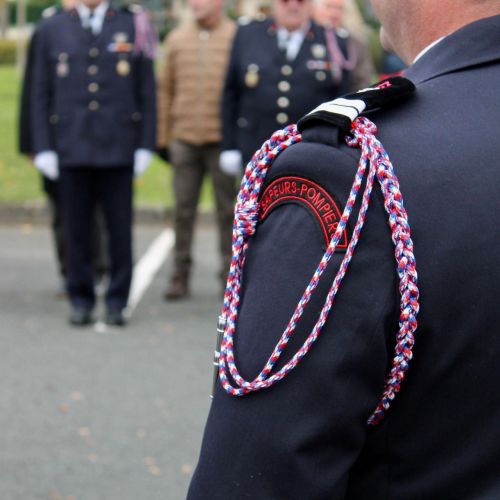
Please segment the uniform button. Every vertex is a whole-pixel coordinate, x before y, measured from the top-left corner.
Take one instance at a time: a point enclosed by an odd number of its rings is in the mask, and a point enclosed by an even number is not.
[[[282,96],[278,98],[277,103],[280,108],[286,108],[289,106],[290,102],[288,98],[283,96]]]
[[[98,57],[99,53],[99,49],[95,47],[94,47],[89,50],[89,56],[93,58],[94,58]]]
[[[93,76],[97,74],[99,69],[98,70],[98,66],[94,65],[92,65],[88,67],[88,74]]]
[[[276,121],[280,124],[284,124],[288,122],[288,116],[286,113],[280,112],[282,113],[278,113],[276,117]]]
[[[326,74],[324,71],[317,71],[315,75],[316,79],[319,81],[323,81],[325,80],[327,75]]]
[[[286,76],[290,76],[293,72],[293,70],[291,66],[289,65],[283,65],[281,69],[281,73]]]
[[[245,128],[246,127],[248,123],[247,119],[243,117],[239,117],[237,120],[237,126],[241,128]]]
[[[139,122],[141,120],[142,116],[140,112],[134,112],[131,117],[133,122]]]
[[[290,90],[291,86],[289,82],[284,80],[278,83],[278,89],[282,92],[287,92]]]
[[[54,114],[50,116],[49,119],[50,124],[54,125],[58,123],[59,121],[59,116],[56,114]]]
[[[88,85],[88,89],[90,93],[94,93],[98,92],[99,88],[99,85],[97,83],[93,82]]]
[[[99,108],[99,102],[94,100],[92,101],[90,101],[88,106],[89,110],[94,111],[98,110]]]

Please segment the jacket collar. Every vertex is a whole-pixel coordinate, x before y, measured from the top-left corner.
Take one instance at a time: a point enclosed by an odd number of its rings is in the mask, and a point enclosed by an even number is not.
[[[315,35],[315,31],[317,26],[311,18],[308,22],[307,28],[304,32],[304,40],[310,41],[314,39]],[[271,18],[267,20],[267,34],[273,37],[277,35],[277,32],[279,28],[274,19],[275,18]]]
[[[417,60],[405,73],[408,78],[418,84],[445,74],[461,70],[469,67],[492,62],[500,59],[500,14],[476,21],[460,29],[446,37]]]

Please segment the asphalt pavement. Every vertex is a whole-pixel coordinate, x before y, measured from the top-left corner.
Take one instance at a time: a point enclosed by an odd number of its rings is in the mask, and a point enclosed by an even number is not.
[[[191,299],[176,303],[164,303],[162,294],[172,262],[168,257],[135,309],[127,327],[123,329],[98,326],[76,329],[67,325],[68,303],[54,296],[59,286],[49,230],[44,225],[16,224],[0,226],[0,500],[176,500],[184,498],[197,459],[204,424],[210,403],[209,395],[212,381],[212,357],[221,298],[220,284],[216,278],[217,265],[216,242],[213,226],[205,224],[196,233]],[[135,230],[135,255],[137,260],[144,255],[163,227],[139,225]]]

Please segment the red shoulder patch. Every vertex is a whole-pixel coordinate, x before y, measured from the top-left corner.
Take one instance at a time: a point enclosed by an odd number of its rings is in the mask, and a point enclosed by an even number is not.
[[[306,208],[313,216],[321,228],[326,246],[328,246],[338,226],[341,215],[339,205],[327,191],[316,183],[306,178],[294,176],[286,176],[275,179],[267,186],[261,196],[259,202],[259,217],[260,221],[264,221],[274,208],[286,203],[296,203]],[[348,245],[348,239],[347,230],[345,229],[336,249],[346,249]]]

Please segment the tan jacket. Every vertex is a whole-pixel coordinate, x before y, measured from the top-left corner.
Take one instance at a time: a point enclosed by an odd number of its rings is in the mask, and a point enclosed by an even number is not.
[[[203,30],[194,23],[177,28],[168,36],[165,47],[165,58],[158,84],[158,146],[167,146],[172,139],[178,139],[196,145],[219,142],[221,138],[220,112],[221,98],[230,51],[236,27],[232,21],[225,17],[211,30]]]

